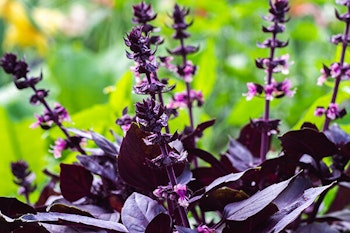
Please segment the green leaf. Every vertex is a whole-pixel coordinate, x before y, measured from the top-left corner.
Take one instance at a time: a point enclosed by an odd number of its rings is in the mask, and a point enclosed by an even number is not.
[[[201,90],[204,96],[204,97],[208,97],[212,90],[216,82],[217,77],[216,76],[216,72],[217,60],[214,58],[216,57],[215,50],[215,44],[213,39],[209,39],[211,40],[208,40],[207,45],[204,51],[201,55],[198,65],[199,69],[197,75],[194,76],[193,89],[197,90]]]
[[[0,188],[0,196],[6,196],[15,195],[17,191],[17,186],[12,183],[13,178],[10,167],[10,163],[22,159],[26,160],[29,165],[29,169],[36,174],[36,178],[35,183],[39,184],[43,182],[44,178],[42,171],[45,166],[45,161],[44,157],[47,153],[47,146],[45,140],[42,139],[42,131],[39,129],[34,130],[29,128],[29,126],[32,122],[32,120],[27,120],[16,123],[12,122],[3,108],[0,108],[0,128],[2,129],[2,133],[0,134],[1,148],[0,178],[0,186],[5,188]]]

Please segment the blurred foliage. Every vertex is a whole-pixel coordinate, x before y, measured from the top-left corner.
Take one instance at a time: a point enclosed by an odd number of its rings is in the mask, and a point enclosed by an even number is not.
[[[31,62],[32,72],[36,74],[42,71],[44,75],[44,85],[50,89],[50,96],[52,103],[57,101],[66,106],[72,116],[73,122],[72,126],[87,130],[91,129],[109,136],[109,128],[121,133],[114,120],[120,116],[124,107],[128,106],[131,112],[136,97],[131,94],[132,82],[132,75],[129,69],[131,63],[125,56],[124,36],[131,28],[131,6],[139,2],[134,0],[79,0],[75,1],[59,0],[0,0],[0,53],[11,51],[26,57]],[[180,0],[176,3],[190,8],[194,23],[190,30],[192,37],[188,40],[189,44],[200,46],[200,52],[190,57],[199,68],[193,84],[194,88],[202,90],[206,100],[204,107],[195,111],[196,123],[213,118],[217,119],[215,126],[204,136],[200,146],[217,154],[224,151],[228,140],[228,135],[237,136],[241,126],[248,123],[250,119],[261,116],[263,109],[263,100],[257,99],[247,102],[241,94],[246,92],[246,82],[263,82],[265,73],[255,68],[255,58],[268,56],[267,50],[257,48],[256,43],[264,40],[265,36],[261,31],[261,26],[266,24],[261,17],[267,14],[268,1],[245,0],[209,1]],[[315,86],[323,63],[328,65],[338,57],[338,49],[328,41],[332,34],[342,32],[343,26],[336,21],[334,15],[335,2],[323,0],[291,0],[291,19],[287,26],[287,32],[282,37],[289,40],[289,46],[276,55],[288,53],[294,63],[290,68],[290,77],[297,90],[295,97],[272,101],[272,117],[282,119],[281,133],[293,128],[297,128],[305,121],[311,121],[320,126],[323,121],[313,116],[314,106],[328,104],[332,83],[324,87]],[[39,130],[30,130],[29,125],[35,120],[32,113],[41,111],[41,107],[31,107],[28,102],[30,93],[17,91],[8,76],[0,71],[0,133],[1,149],[0,182],[4,188],[0,189],[0,195],[15,195],[16,187],[11,183],[10,162],[20,159],[26,159],[37,176],[37,182],[40,186],[45,178],[41,172],[45,167],[55,170],[59,161],[55,161],[49,151],[49,145],[60,134],[56,129],[49,133]],[[163,0],[150,2],[158,16],[155,23],[161,30],[160,34],[165,37],[165,43],[158,49],[160,55],[167,55],[166,48],[173,48],[178,45],[171,39],[172,33],[170,15],[175,0]],[[179,118],[170,123],[171,130],[182,129],[187,122],[186,111],[182,111]],[[338,100],[347,106],[350,86],[345,82]],[[350,131],[349,116],[338,122]],[[183,87],[181,81],[175,78],[171,82],[178,83],[176,90],[181,91]],[[74,160],[74,156],[66,155],[62,160]],[[164,76],[172,78],[170,74],[164,71]]]

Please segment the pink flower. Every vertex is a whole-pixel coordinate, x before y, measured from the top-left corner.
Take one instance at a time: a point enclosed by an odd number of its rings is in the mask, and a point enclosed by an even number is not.
[[[175,94],[173,99],[168,106],[168,108],[186,108],[188,104],[188,102],[187,91],[183,91],[185,92],[177,93]],[[201,91],[190,90],[190,100],[193,104],[194,101],[196,101],[198,106],[201,106],[204,102],[203,95]]]
[[[339,112],[338,105],[335,103],[330,103],[330,104],[326,112],[326,114],[328,118],[333,120],[337,118]]]
[[[333,63],[330,67],[330,73],[331,77],[335,78],[339,76],[340,74],[341,76],[341,68],[339,64],[340,63]]]
[[[244,95],[246,96],[246,100],[250,101],[248,100],[250,100],[258,94],[257,92],[257,88],[256,84],[252,83],[253,82],[248,82],[247,84],[248,92],[245,94]]]
[[[59,138],[55,141],[55,145],[54,146],[50,146],[51,148],[50,152],[53,153],[54,157],[57,159],[61,157],[62,155],[63,149],[64,151],[67,147],[67,142],[63,139]]]
[[[321,72],[321,76],[317,79],[317,85],[322,86],[326,81],[328,77],[328,76],[325,70],[324,69],[323,67],[320,71]]]
[[[198,226],[197,229],[198,233],[214,233],[215,231],[216,230],[208,227],[209,226],[203,225],[202,226]]]
[[[323,107],[317,107],[315,110],[314,115],[319,117],[325,114],[326,111],[325,110]]]
[[[282,85],[281,89],[284,93],[286,96],[293,97],[295,93],[295,90],[291,90],[292,84],[292,83],[289,79],[285,79],[282,83]]]
[[[189,204],[188,201],[188,199],[186,195],[187,191],[187,189],[186,185],[182,184],[178,184],[174,186],[174,191],[178,196],[178,204],[183,207],[187,208]]]
[[[270,102],[273,98],[273,94],[275,90],[275,88],[273,84],[269,84],[265,86],[265,98],[266,100],[270,100]]]

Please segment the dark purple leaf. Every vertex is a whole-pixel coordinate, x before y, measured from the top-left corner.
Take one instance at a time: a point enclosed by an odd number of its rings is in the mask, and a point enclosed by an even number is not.
[[[31,213],[36,213],[36,212],[33,207],[21,202],[15,198],[1,197],[0,198],[0,212],[5,215],[9,217],[14,218],[18,217],[24,214]]]
[[[239,221],[243,221],[253,216],[262,210],[272,202],[281,192],[287,188],[290,183],[295,176],[287,180],[276,184],[271,185],[259,192],[258,192],[249,198],[239,202],[232,203],[226,206],[224,210],[224,215],[225,219],[230,220]]]
[[[243,145],[239,142],[234,139],[230,138],[227,152],[223,155],[231,162],[233,168],[234,167],[238,172],[244,171],[254,166],[254,160],[253,156],[249,150]]]
[[[243,127],[240,132],[239,138],[236,140],[246,147],[250,151],[253,156],[258,158],[260,155],[261,134],[261,130],[258,128],[253,126],[252,123],[249,123]]]
[[[17,220],[18,219],[13,219],[7,216],[2,214],[0,210],[0,233],[18,232],[21,233],[46,233],[50,232],[48,231],[37,223],[23,223]]]
[[[201,159],[206,162],[210,164],[212,168],[219,172],[219,173],[224,174],[228,173],[221,163],[210,153],[204,150],[203,150],[196,148],[189,148],[188,150],[187,148],[188,156],[191,157],[196,157]]]
[[[229,183],[237,181],[243,177],[244,175],[252,173],[257,171],[259,169],[250,169],[243,172],[237,173],[232,173],[216,179],[210,184],[205,188],[204,192],[199,195],[195,196],[189,200],[189,203],[192,203],[199,200],[200,199],[205,195],[210,192],[217,188],[222,187],[228,184]]]
[[[206,195],[200,200],[199,204],[201,208],[201,210],[206,211],[223,211],[224,207],[229,204],[235,202],[241,201],[248,198],[249,197],[245,192],[238,190],[232,189],[227,187],[223,187],[215,190]]]
[[[165,169],[161,169],[153,167],[151,167],[150,161],[160,155],[161,153],[159,146],[155,145],[146,145],[144,142],[144,138],[149,136],[141,130],[136,124],[132,124],[121,144],[120,150],[118,158],[118,170],[120,175],[124,181],[130,185],[142,190],[146,191],[151,192],[155,189],[160,185],[167,185],[168,183],[167,173],[166,173]],[[175,167],[175,171],[178,176],[183,171],[184,165],[180,164]]]
[[[308,154],[315,158],[317,161],[324,157],[334,155],[337,151],[336,146],[326,137],[324,133],[315,131],[317,130],[306,128],[300,130],[290,131],[286,133],[282,136],[280,138],[283,149],[287,155],[296,156],[300,156],[304,154]]]
[[[182,139],[181,140],[183,144],[183,145],[186,149],[193,148],[193,142],[196,138],[200,138],[203,134],[203,131],[208,128],[214,125],[215,121],[215,119],[214,119],[202,123],[197,126],[194,131]]]
[[[172,227],[171,218],[168,214],[162,213],[160,213],[149,223],[145,231],[145,233],[168,233],[172,232]]]
[[[298,195],[292,194],[287,194],[288,197],[294,196],[294,201],[293,198],[287,198],[290,200],[284,200],[283,193],[281,199],[277,198],[275,203],[280,210],[272,216],[266,223],[266,227],[260,232],[264,233],[268,233],[273,231],[276,232],[280,232],[291,223],[307,208],[313,203],[318,196],[326,190],[330,188],[333,184],[328,185],[320,187],[306,189],[301,196],[297,197]],[[292,188],[288,192],[293,192],[296,190]],[[299,189],[297,192],[301,190],[298,188]]]
[[[115,145],[107,139],[101,135],[94,132],[91,132],[92,138],[93,140],[99,148],[101,148],[107,155],[112,156],[117,156],[118,152],[116,145]]]
[[[158,215],[162,213],[166,213],[166,209],[156,201],[148,197],[138,193],[134,193],[129,196],[124,205],[121,214],[122,221],[130,233],[144,233],[147,227],[152,220]]]
[[[314,222],[300,227],[294,232],[297,233],[339,233],[339,231],[333,228],[328,224],[326,223],[322,223]]]
[[[69,201],[73,202],[77,200],[90,194],[93,178],[92,174],[87,170],[83,167],[79,165],[72,165],[60,163],[60,169],[61,167],[60,176],[60,187],[63,197]]]
[[[48,199],[49,198],[53,196],[58,196],[61,194],[59,193],[54,190],[55,186],[58,181],[58,179],[51,179],[49,183],[44,187],[40,194],[40,196],[38,200],[35,204],[35,207],[44,206]]]
[[[59,213],[38,213],[36,214],[31,214],[23,215],[19,220],[26,223],[42,223],[61,224],[69,226],[70,225],[78,226],[93,229],[100,229],[109,230],[117,232],[128,232],[124,225],[121,224],[114,221],[107,221],[94,218],[90,217],[73,214]]]

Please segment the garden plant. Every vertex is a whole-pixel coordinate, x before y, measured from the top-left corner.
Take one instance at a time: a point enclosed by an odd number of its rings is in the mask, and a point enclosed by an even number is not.
[[[346,96],[339,97],[341,84],[350,79],[350,65],[345,62],[348,51],[350,23],[350,0],[337,0],[336,18],[344,31],[331,37],[330,42],[340,48],[339,59],[329,64],[324,64],[319,77],[315,77],[315,88],[324,85],[333,90],[326,104],[313,109],[315,119],[323,119],[321,128],[311,121],[303,122],[300,128],[286,130],[282,134],[280,127],[284,119],[275,119],[273,102],[294,97],[299,94],[291,78],[286,78],[294,55],[288,53],[289,40],[285,32],[290,20],[290,4],[288,0],[268,0],[266,4],[266,15],[262,17],[262,30],[263,40],[256,45],[265,51],[266,57],[255,57],[255,68],[261,71],[260,82],[247,79],[247,88],[241,93],[248,102],[260,97],[264,109],[261,117],[251,119],[241,128],[237,138],[230,137],[227,148],[220,155],[204,149],[201,140],[206,133],[216,126],[215,119],[200,120],[196,115],[196,110],[206,104],[203,93],[195,89],[193,83],[200,68],[193,58],[202,48],[191,43],[191,26],[196,23],[191,18],[191,9],[175,4],[169,16],[171,20],[172,38],[163,38],[159,29],[153,23],[157,16],[150,3],[142,2],[133,6],[131,19],[134,26],[120,39],[125,45],[126,57],[132,61],[133,87],[131,91],[137,102],[125,107],[119,117],[109,124],[116,124],[122,129],[120,134],[110,129],[107,137],[91,129],[75,128],[68,111],[63,105],[49,101],[49,90],[43,87],[44,73],[32,74],[28,62],[14,53],[6,53],[1,57],[0,65],[5,72],[12,76],[15,87],[19,90],[31,91],[30,104],[42,106],[43,112],[35,114],[36,121],[29,126],[34,130],[59,131],[60,135],[49,148],[55,159],[61,159],[70,150],[76,158],[72,163],[62,162],[58,174],[49,168],[42,169],[48,181],[39,191],[40,195],[34,202],[30,195],[38,188],[34,179],[34,174],[25,160],[13,161],[10,166],[19,192],[24,198],[0,197],[0,232],[95,232],[166,233],[204,233],[221,232],[225,233],[314,232],[350,232],[350,213],[348,209],[350,188],[350,134],[336,123],[346,115]],[[162,48],[165,40],[173,40],[172,47]],[[116,90],[112,98],[124,98]],[[334,199],[326,199],[329,193]]]

